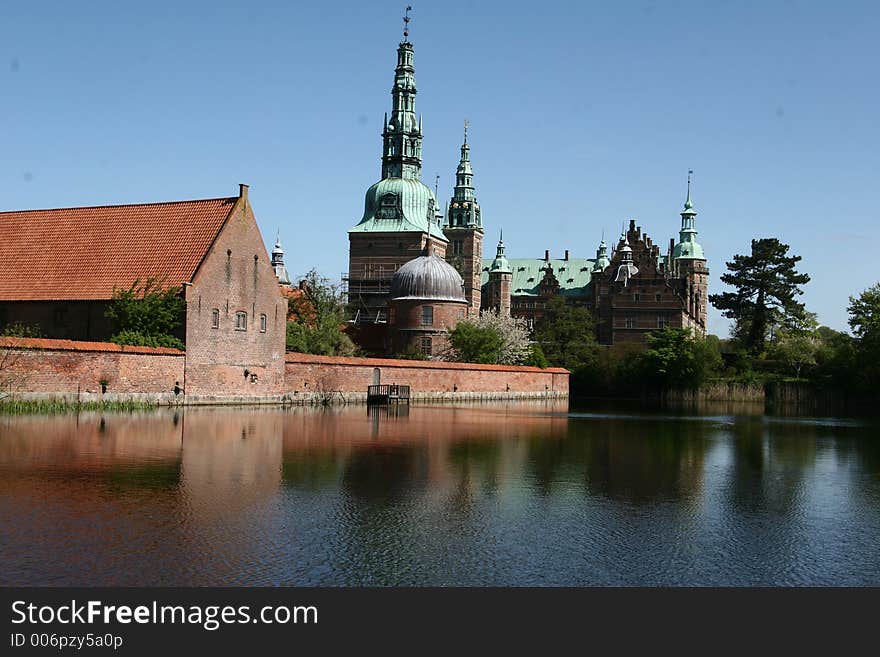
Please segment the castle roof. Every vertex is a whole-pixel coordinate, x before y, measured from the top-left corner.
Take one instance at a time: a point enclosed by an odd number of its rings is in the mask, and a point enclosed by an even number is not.
[[[466,302],[463,286],[463,279],[455,268],[434,253],[411,259],[399,268],[391,280],[389,296],[392,300],[425,300]]]
[[[114,288],[128,288],[137,280],[156,278],[167,286],[176,286],[191,280],[225,222],[238,197],[199,200],[122,205],[0,212],[0,300],[107,300],[112,298]]]
[[[548,264],[552,266],[554,274],[560,285],[560,294],[570,296],[587,296],[592,274],[591,273],[596,260],[581,258],[557,259],[527,258],[523,259],[507,258],[506,261],[512,273],[511,296],[539,296],[539,284],[544,277],[545,269]],[[489,279],[489,272],[493,262],[493,258],[484,258],[481,279],[481,284],[485,285]]]
[[[366,192],[364,214],[360,222],[348,231],[349,233],[364,232],[399,232],[415,231],[427,233],[436,239],[446,242],[447,240],[435,218],[437,206],[433,191],[417,179],[392,177],[383,179],[370,187]]]

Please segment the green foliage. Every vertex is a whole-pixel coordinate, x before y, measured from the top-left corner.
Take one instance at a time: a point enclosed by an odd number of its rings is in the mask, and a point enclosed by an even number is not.
[[[858,368],[854,373],[863,385],[870,389],[875,389],[880,383],[880,283],[877,283],[857,296],[849,298],[849,324],[856,338],[855,352]]]
[[[778,332],[770,346],[767,354],[768,358],[776,361],[788,373],[799,379],[804,371],[814,367],[817,363],[816,357],[820,346],[820,342],[815,332],[784,330]]]
[[[529,352],[524,364],[529,366],[538,367],[544,369],[550,366],[549,362],[539,344],[532,344],[530,347]]]
[[[6,337],[29,338],[37,338],[41,337],[41,332],[38,326],[32,326],[19,322],[4,325],[0,331],[0,336]]]
[[[642,368],[647,378],[662,388],[697,388],[720,368],[721,360],[719,345],[717,339],[711,340],[694,335],[692,329],[667,328],[653,332],[648,337],[648,348],[640,357]]]
[[[177,337],[170,335],[148,335],[135,331],[126,330],[115,333],[110,339],[111,342],[122,345],[156,347],[164,347],[182,350],[186,349],[184,343]]]
[[[495,329],[491,327],[481,327],[467,321],[460,321],[449,334],[449,341],[458,361],[465,362],[488,364],[497,364],[501,358],[504,347],[504,340],[501,334]]]
[[[562,367],[573,371],[596,360],[599,348],[596,340],[593,316],[590,310],[582,306],[571,306],[566,304],[564,297],[556,296],[547,303],[544,314],[535,324],[535,337],[550,364],[555,367]]]
[[[186,306],[179,287],[171,287],[163,289],[161,282],[154,278],[148,278],[143,284],[137,279],[129,289],[114,289],[112,300],[105,314],[114,326],[114,333],[110,341],[119,344],[146,346],[165,346],[180,349],[184,348],[183,342],[177,336],[183,324]]]
[[[321,276],[313,269],[304,276],[303,294],[290,299],[286,332],[286,347],[288,351],[310,354],[348,356],[356,354],[356,348],[350,337],[345,332],[345,299],[340,286]]]
[[[734,335],[752,355],[763,352],[768,335],[777,327],[796,328],[806,317],[805,305],[795,299],[803,293],[799,286],[809,283],[810,275],[797,273],[796,266],[802,257],[787,255],[790,247],[775,238],[752,240],[750,255],[735,255],[733,261],[725,263],[729,271],[721,276],[722,282],[734,288],[735,292],[725,292],[709,296],[709,301],[727,317],[735,320]]]

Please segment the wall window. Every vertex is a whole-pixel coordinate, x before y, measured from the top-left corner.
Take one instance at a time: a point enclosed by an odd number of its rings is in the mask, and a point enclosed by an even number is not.
[[[235,315],[235,330],[242,331],[247,331],[247,313],[242,311],[238,311]]]
[[[260,317],[260,332],[265,333],[267,330],[267,317],[265,314],[261,314]]]
[[[655,296],[655,301],[659,303],[660,302],[662,301],[662,295],[661,293],[657,293]]]
[[[667,327],[669,323],[667,315],[657,315],[657,328],[662,329]]]
[[[423,306],[421,310],[421,326],[433,326],[433,306]]]
[[[212,329],[219,329],[220,317],[220,313],[219,309],[215,308],[212,311]]]
[[[626,313],[624,320],[624,327],[628,329],[632,329],[636,328],[636,315],[633,313]]]
[[[420,349],[423,354],[428,355],[432,355],[432,338],[427,336],[420,338]]]
[[[633,296],[633,301],[637,303],[638,302],[640,302],[641,295],[638,293],[634,293]]]

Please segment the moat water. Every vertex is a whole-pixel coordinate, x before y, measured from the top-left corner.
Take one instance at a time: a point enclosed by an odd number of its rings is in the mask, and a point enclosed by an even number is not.
[[[196,409],[142,413],[0,417],[0,585],[880,585],[880,427],[875,420],[767,416],[751,406],[671,413],[590,408],[569,411],[566,404],[534,403],[485,406],[421,406],[371,414],[363,407],[328,409]]]

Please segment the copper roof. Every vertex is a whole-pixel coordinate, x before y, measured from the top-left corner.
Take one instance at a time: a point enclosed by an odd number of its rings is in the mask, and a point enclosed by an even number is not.
[[[237,198],[225,198],[144,204],[0,212],[0,300],[95,300],[110,299],[114,288],[127,288],[136,280],[152,277],[162,280],[165,286],[178,286],[191,279],[225,221]]]

